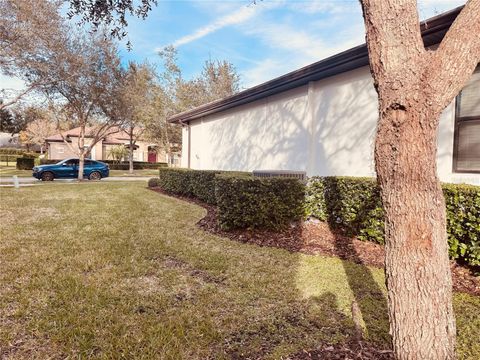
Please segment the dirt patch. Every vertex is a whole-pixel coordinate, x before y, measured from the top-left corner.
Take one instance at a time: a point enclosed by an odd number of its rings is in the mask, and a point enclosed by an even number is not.
[[[197,223],[200,228],[223,237],[229,238],[236,241],[264,246],[282,248],[292,252],[300,252],[308,254],[319,254],[331,256],[361,264],[384,268],[384,249],[381,245],[345,236],[331,230],[327,223],[313,219],[292,224],[289,228],[282,231],[256,230],[241,230],[223,231],[218,225],[217,220],[216,207],[188,197],[174,196],[178,198],[201,206],[207,210],[207,215]],[[480,297],[480,276],[475,276],[471,270],[452,261],[451,265],[454,290],[471,294]],[[151,189],[168,196],[173,196],[157,188]]]

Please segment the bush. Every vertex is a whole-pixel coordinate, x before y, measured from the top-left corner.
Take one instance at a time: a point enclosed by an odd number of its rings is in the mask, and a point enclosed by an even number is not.
[[[190,197],[193,196],[190,183],[191,182],[190,178],[193,173],[193,170],[173,168],[161,168],[159,171],[160,187],[166,192],[178,195],[186,196]]]
[[[0,148],[0,154],[11,155],[23,155],[27,152],[26,151],[25,149],[17,148]]]
[[[134,170],[149,169],[158,169],[163,167],[167,167],[169,165],[166,163],[155,163],[143,162],[135,161],[134,160],[133,165]],[[113,160],[98,160],[100,161],[108,164],[110,169],[113,170],[129,170],[129,163],[127,162],[123,162],[119,163]]]
[[[16,169],[19,170],[30,170],[34,167],[34,163],[35,159],[34,157],[18,157],[16,161]]]
[[[219,174],[225,173],[248,176],[251,176],[251,173],[241,172],[226,172],[210,170],[199,170],[176,168],[161,168],[159,173],[160,181],[160,185],[164,191],[174,194],[179,195],[196,198],[209,204],[216,205],[215,186],[215,176]]]
[[[160,179],[158,178],[150,178],[148,181],[148,187],[153,188],[151,187],[156,187],[160,186]]]
[[[447,214],[447,228],[449,247],[449,254],[452,259],[459,260],[473,266],[480,266],[480,187],[469,185],[443,184],[443,192],[445,197]]]
[[[301,219],[304,215],[304,206],[305,186],[299,179],[278,177],[264,178],[251,177],[240,175],[221,174],[216,176],[215,183],[215,191],[218,210],[218,220],[221,227],[227,230],[237,228],[258,228],[281,229],[286,227],[293,221]]]
[[[340,177],[315,177],[310,179],[307,188],[306,204],[307,214],[329,222],[332,227],[342,230],[347,236],[355,236],[361,239],[384,244],[384,212],[380,197],[379,190],[375,180],[368,178]],[[467,185],[445,184],[442,185],[446,203],[447,219],[447,231],[451,258],[476,266],[480,265],[480,187]]]

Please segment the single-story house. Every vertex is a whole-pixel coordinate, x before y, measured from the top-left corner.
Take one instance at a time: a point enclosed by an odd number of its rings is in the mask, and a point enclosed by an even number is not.
[[[180,153],[169,154],[155,144],[141,138],[135,141],[133,155],[134,161],[151,162],[167,162],[174,167],[180,164]],[[78,127],[73,129],[63,132],[63,136],[58,134],[48,137],[46,141],[48,148],[48,159],[59,160],[77,156],[70,148],[66,142],[71,143],[77,147],[80,128]],[[111,149],[116,146],[123,146],[128,149],[130,140],[128,133],[121,129],[114,129],[114,132],[106,136],[94,145],[89,155],[92,160],[113,160],[110,153]],[[93,139],[90,128],[86,128],[85,146],[89,145]]]
[[[198,169],[243,170],[288,170],[305,171],[308,176],[318,175],[375,176],[373,155],[375,131],[378,118],[378,100],[370,71],[366,45],[361,45],[231,96],[173,116],[169,121],[182,124],[182,167]],[[444,111],[439,126],[437,163],[440,180],[446,182],[462,182],[480,185],[480,67],[459,95]],[[428,47],[435,47],[442,39],[461,9],[457,8],[420,23],[424,43]]]

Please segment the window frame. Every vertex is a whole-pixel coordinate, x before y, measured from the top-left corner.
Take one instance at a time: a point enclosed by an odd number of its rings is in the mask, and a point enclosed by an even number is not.
[[[458,155],[460,124],[466,122],[480,122],[480,114],[477,116],[473,116],[461,117],[460,114],[461,92],[455,97],[455,118],[454,131],[453,154],[453,165],[452,169],[454,173],[475,174],[480,174],[480,170],[464,170],[458,168]],[[478,67],[473,73],[480,72],[480,67]]]

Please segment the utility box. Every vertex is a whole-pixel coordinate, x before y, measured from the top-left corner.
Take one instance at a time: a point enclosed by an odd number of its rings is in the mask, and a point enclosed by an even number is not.
[[[254,170],[253,172],[253,176],[258,177],[279,177],[296,178],[302,181],[306,181],[306,172],[304,171],[282,170]]]

